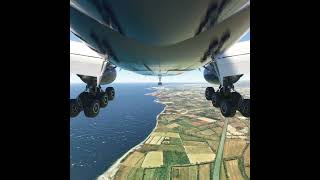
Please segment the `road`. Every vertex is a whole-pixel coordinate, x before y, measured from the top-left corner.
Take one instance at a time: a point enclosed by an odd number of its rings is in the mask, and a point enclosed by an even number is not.
[[[214,165],[213,174],[213,180],[220,180],[220,173],[221,161],[223,157],[223,153],[225,140],[227,129],[228,124],[228,120],[226,117],[225,121],[221,137],[218,150]]]

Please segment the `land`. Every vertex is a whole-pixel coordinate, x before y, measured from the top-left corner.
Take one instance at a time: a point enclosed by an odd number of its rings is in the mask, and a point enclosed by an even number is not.
[[[234,118],[223,118],[219,109],[212,106],[210,101],[205,100],[204,95],[206,85],[202,84],[188,84],[186,85],[168,85],[160,87],[154,87],[155,92],[148,95],[157,96],[157,102],[164,104],[165,108],[157,117],[157,124],[153,131],[145,140],[135,147],[122,157],[110,168],[105,173],[98,177],[98,179],[121,179],[144,180],[152,179],[165,180],[169,179],[178,180],[207,180],[224,179],[228,180],[235,179],[249,179],[250,175],[250,118],[245,118],[237,112]],[[249,89],[236,89],[242,93],[249,94]]]

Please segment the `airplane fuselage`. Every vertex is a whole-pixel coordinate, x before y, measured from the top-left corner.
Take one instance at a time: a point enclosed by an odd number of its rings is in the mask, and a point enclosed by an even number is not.
[[[126,0],[119,1],[77,0],[70,0],[70,30],[102,57],[121,68],[145,75],[167,76],[180,74],[186,71],[194,70],[208,63],[214,58],[224,56],[228,56],[228,54],[223,55],[226,50],[239,40],[242,35],[248,31],[250,22],[249,18],[250,14],[250,5],[246,5],[249,1],[245,0],[233,1],[211,0],[196,1],[192,0],[179,0],[163,1],[157,3],[153,1],[143,0],[134,1]]]

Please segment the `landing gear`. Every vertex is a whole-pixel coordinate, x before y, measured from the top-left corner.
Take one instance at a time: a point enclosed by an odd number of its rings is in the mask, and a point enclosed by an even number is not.
[[[220,107],[221,114],[225,117],[233,117],[235,114],[237,110],[244,116],[246,117],[250,117],[250,99],[243,99],[243,98],[238,92],[234,91],[234,87],[233,86],[221,87],[221,85],[217,91],[216,91],[211,87],[207,87],[205,92],[205,96],[207,100],[211,100],[213,106],[216,107]],[[210,97],[211,94],[211,99]]]
[[[211,97],[212,105],[215,107],[219,107],[220,103],[220,101],[221,97],[220,92],[214,92]]]
[[[80,107],[76,99],[70,99],[70,117],[76,117],[81,111]]]
[[[159,79],[158,86],[162,86],[161,77],[161,75],[159,75]]]
[[[221,112],[224,117],[233,117],[235,115],[236,111],[236,106],[233,104],[231,99],[223,99],[220,104],[220,108]]]
[[[115,95],[115,91],[113,87],[107,87],[105,91],[107,95],[108,99],[108,100],[112,101],[114,99]]]
[[[243,99],[239,104],[239,110],[241,114],[245,117],[250,117],[250,99]]]
[[[93,100],[88,102],[84,107],[84,114],[88,117],[95,117],[99,114],[100,108],[100,103],[97,99],[93,99]]]
[[[91,118],[95,117],[99,114],[100,110],[100,108],[103,108],[107,106],[109,101],[113,100],[115,96],[115,91],[113,87],[110,87],[106,88],[106,91],[103,91],[101,87],[89,87],[87,86],[85,91],[79,94],[77,98],[78,99],[70,99],[70,117],[75,117],[83,110],[86,117],[90,117]]]
[[[205,91],[205,96],[207,100],[211,100],[211,98],[213,94],[214,92],[215,94],[215,91],[213,87],[207,87]]]

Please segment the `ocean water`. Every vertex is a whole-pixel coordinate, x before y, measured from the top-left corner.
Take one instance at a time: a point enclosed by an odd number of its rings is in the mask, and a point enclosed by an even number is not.
[[[164,105],[154,102],[156,97],[144,95],[154,91],[146,89],[156,85],[157,84],[112,84],[116,92],[116,96],[114,100],[109,102],[108,107],[100,109],[99,115],[94,118],[86,118],[82,111],[76,118],[70,118],[70,180],[86,180],[95,179],[111,166],[114,162],[130,149],[145,139],[156,125],[156,116],[163,110]],[[86,84],[71,84],[70,98],[74,98],[84,90]],[[104,89],[108,86],[103,86]]]

